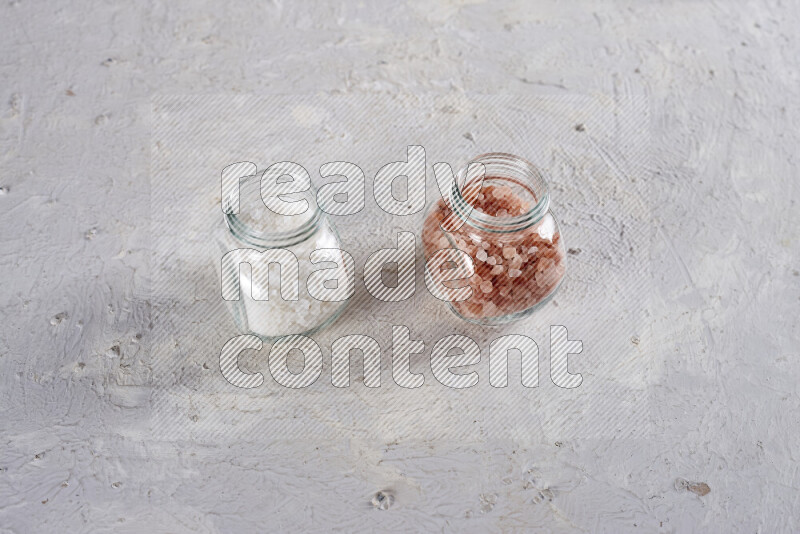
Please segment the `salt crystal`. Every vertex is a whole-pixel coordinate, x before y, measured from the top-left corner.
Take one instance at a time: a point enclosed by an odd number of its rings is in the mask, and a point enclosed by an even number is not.
[[[489,293],[492,291],[493,287],[492,283],[489,280],[485,281],[480,284],[480,288],[483,293]]]
[[[489,274],[495,275],[500,274],[504,271],[504,267],[500,265],[495,265],[491,271],[491,273]]]
[[[518,277],[522,274],[522,270],[511,268],[513,269],[509,269],[508,274],[509,278],[514,278]]]
[[[509,259],[515,256],[516,255],[516,251],[515,247],[504,247],[502,253],[503,251],[503,257],[507,259]]]
[[[555,270],[550,270],[543,272],[537,273],[535,277],[536,284],[540,287],[545,287],[553,283],[558,275]]]
[[[485,250],[481,250],[477,252],[476,257],[479,261],[485,262],[487,260],[488,256],[488,255]]]

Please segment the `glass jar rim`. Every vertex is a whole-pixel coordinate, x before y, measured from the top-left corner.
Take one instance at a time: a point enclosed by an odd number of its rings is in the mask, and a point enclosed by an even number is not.
[[[466,223],[480,230],[495,233],[512,233],[528,228],[539,222],[549,209],[550,197],[547,172],[524,158],[506,152],[491,152],[482,154],[472,159],[460,170],[451,190],[451,205],[455,213]],[[483,163],[485,172],[484,180],[500,179],[514,182],[525,189],[532,195],[536,202],[528,211],[513,217],[501,217],[489,215],[478,210],[462,195],[470,184],[467,180],[469,168],[474,163]],[[490,170],[489,166],[500,167],[500,170]],[[504,170],[509,175],[502,175]],[[519,176],[510,176],[515,173]]]
[[[253,174],[239,178],[239,188],[234,191],[227,197],[222,200],[222,210],[228,229],[234,237],[249,244],[264,248],[278,248],[287,247],[302,242],[313,234],[319,226],[323,213],[317,203],[309,201],[309,206],[313,211],[311,217],[296,227],[289,230],[272,232],[259,229],[247,224],[237,213],[233,213],[234,195],[239,195],[244,185],[248,183],[258,182],[260,192],[260,183],[265,170],[260,170]],[[306,197],[315,197],[315,187],[311,185],[304,193]],[[265,209],[270,209],[264,204]]]

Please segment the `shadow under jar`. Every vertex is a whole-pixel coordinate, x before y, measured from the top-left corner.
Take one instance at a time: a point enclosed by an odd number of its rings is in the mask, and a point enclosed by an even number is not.
[[[550,199],[548,185],[543,171],[524,159],[507,153],[487,153],[474,159],[459,173],[450,193],[452,212],[441,198],[430,207],[425,218],[422,238],[426,263],[439,249],[456,248],[472,257],[475,273],[467,280],[472,294],[465,300],[449,302],[450,309],[458,316],[468,321],[484,325],[495,325],[512,322],[526,317],[552,299],[562,282],[565,272],[565,249],[557,221],[549,209]],[[464,281],[443,282],[449,288],[465,287]],[[480,183],[479,168],[474,163],[483,163],[486,178]],[[434,280],[441,279],[443,271],[425,273]]]

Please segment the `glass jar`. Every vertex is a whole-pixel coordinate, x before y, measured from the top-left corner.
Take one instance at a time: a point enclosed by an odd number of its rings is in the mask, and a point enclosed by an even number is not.
[[[239,197],[241,204],[238,213],[234,213],[235,193],[222,200],[224,224],[219,223],[214,231],[219,253],[215,261],[224,299],[238,328],[242,333],[255,335],[266,341],[293,334],[309,335],[331,324],[342,313],[354,289],[354,267],[351,256],[341,251],[339,235],[333,223],[316,203],[316,193],[313,187],[304,192],[280,196],[294,201],[305,199],[309,208],[303,213],[295,215],[280,215],[267,208],[261,197],[260,183],[262,172],[240,179]],[[290,252],[297,259],[296,286],[290,278],[292,269],[282,263],[272,268],[255,254],[277,249]],[[333,261],[336,267],[321,269],[313,265]],[[324,283],[319,279],[323,271],[329,274]],[[331,290],[330,283],[335,278],[339,284]],[[290,285],[296,287],[296,294],[291,295]],[[325,292],[325,298],[319,298],[320,291]],[[281,251],[284,258],[292,258]],[[247,254],[250,261],[243,261]]]
[[[560,285],[565,273],[565,249],[557,221],[550,210],[550,195],[544,171],[520,157],[505,153],[487,153],[472,160],[458,175],[452,186],[449,197],[450,209],[441,198],[430,207],[425,218],[422,238],[427,270],[429,260],[439,249],[456,248],[466,253],[473,259],[474,273],[467,282],[472,292],[466,300],[447,302],[456,315],[468,321],[485,325],[503,324],[525,318],[552,299]],[[426,271],[426,276],[442,279],[441,264],[437,273]],[[473,163],[483,163],[485,176],[481,184],[480,167]],[[442,284],[455,292],[456,282]]]

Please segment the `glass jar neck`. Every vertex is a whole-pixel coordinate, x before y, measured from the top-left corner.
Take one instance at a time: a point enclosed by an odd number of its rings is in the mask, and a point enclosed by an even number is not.
[[[308,202],[308,212],[298,215],[280,215],[269,210],[261,198],[260,183],[263,171],[254,175],[245,177],[240,180],[240,188],[222,201],[223,214],[228,230],[233,237],[245,244],[262,248],[284,248],[297,244],[310,238],[322,224],[323,214],[315,200],[315,192],[313,186],[305,192],[291,195],[293,200],[304,199]],[[237,214],[232,207],[237,205],[233,196],[237,194],[241,200],[241,206]],[[291,220],[297,220],[296,224],[292,225]]]
[[[510,153],[486,153],[473,159],[460,171],[451,191],[451,203],[454,213],[469,226],[479,230],[494,233],[513,233],[535,226],[549,210],[550,196],[545,172],[526,160]],[[487,185],[508,186],[522,200],[528,203],[531,207],[519,215],[511,216],[495,216],[480,211],[472,206],[478,195]],[[480,174],[480,167],[474,163],[482,164],[486,174]]]

